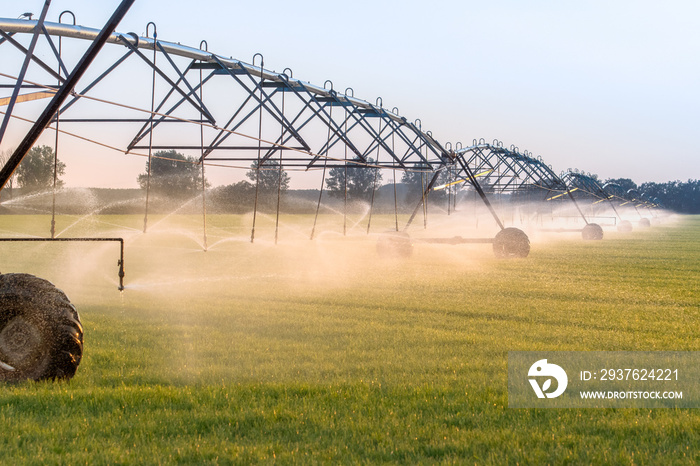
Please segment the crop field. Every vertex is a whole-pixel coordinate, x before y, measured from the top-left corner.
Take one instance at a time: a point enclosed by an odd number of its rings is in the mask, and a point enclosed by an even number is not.
[[[507,352],[531,350],[700,351],[700,217],[680,217],[630,234],[607,231],[604,241],[582,242],[579,234],[535,235],[528,259],[507,261],[494,259],[489,245],[447,245],[416,243],[410,259],[379,259],[376,252],[376,238],[350,222],[352,235],[344,239],[336,217],[323,217],[318,238],[308,241],[310,217],[286,215],[280,244],[273,244],[274,218],[261,216],[257,242],[250,244],[249,216],[210,216],[207,253],[202,250],[201,218],[185,216],[154,217],[148,234],[141,234],[142,216],[101,216],[86,218],[61,216],[56,229],[64,236],[124,236],[126,240],[126,291],[117,291],[117,244],[0,243],[0,273],[25,272],[46,278],[64,290],[79,311],[85,330],[85,355],[75,377],[67,383],[25,383],[0,387],[0,463],[248,464],[258,462],[311,463],[620,464],[697,464],[700,460],[700,411],[687,409],[508,409]],[[1,215],[1,236],[48,235],[49,216]],[[393,217],[376,218],[378,231],[391,225]],[[481,236],[496,233],[482,226]]]

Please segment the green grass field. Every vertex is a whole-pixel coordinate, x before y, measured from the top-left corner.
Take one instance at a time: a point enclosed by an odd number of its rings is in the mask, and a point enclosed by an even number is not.
[[[532,252],[526,260],[496,261],[487,245],[417,245],[410,260],[378,260],[373,237],[339,235],[336,217],[333,233],[322,232],[316,241],[308,241],[309,219],[284,218],[284,240],[276,247],[272,241],[272,218],[262,217],[257,243],[248,243],[247,216],[213,216],[209,220],[209,252],[202,252],[199,219],[187,216],[154,219],[152,231],[143,236],[141,217],[104,216],[92,218],[60,217],[57,230],[66,236],[122,234],[126,235],[126,291],[117,292],[116,244],[1,244],[0,272],[27,272],[49,279],[66,292],[80,312],[85,330],[85,355],[76,377],[67,383],[28,383],[0,388],[0,463],[128,464],[293,462],[304,463],[629,464],[697,464],[700,460],[700,411],[683,409],[508,409],[506,360],[508,350],[700,350],[700,217],[688,217],[631,233],[608,232],[601,242],[582,242],[577,234],[533,238]],[[49,219],[44,216],[0,216],[0,235],[46,235]]]

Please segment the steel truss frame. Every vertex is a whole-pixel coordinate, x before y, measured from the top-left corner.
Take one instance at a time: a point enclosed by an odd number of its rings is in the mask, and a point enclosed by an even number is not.
[[[154,37],[140,37],[135,34],[113,33],[106,42],[123,46],[127,50],[60,109],[62,123],[142,123],[141,127],[126,146],[126,152],[145,149],[203,150],[200,161],[260,161],[261,167],[284,151],[295,151],[296,155],[284,161],[286,167],[316,168],[325,159],[334,159],[330,154],[334,147],[346,147],[350,154],[347,163],[365,166],[372,157],[378,167],[409,169],[417,166],[435,170],[447,161],[450,153],[427,131],[423,131],[419,121],[410,122],[395,109],[389,111],[381,106],[379,98],[376,105],[354,97],[351,88],[341,95],[331,86],[319,87],[291,77],[290,73],[277,73],[257,66],[178,44],[158,40],[154,29]],[[142,61],[157,77],[158,85],[167,89],[154,106],[153,113],[142,118],[86,118],[67,113],[81,99],[88,96],[106,78],[133,58]],[[203,144],[184,144],[168,143],[148,146],[144,143],[158,127],[165,123],[203,123],[216,130],[215,135]],[[216,101],[217,95],[202,96],[206,83],[222,77],[244,92],[245,97],[235,109],[217,117],[226,124],[219,126],[207,99]],[[29,33],[35,30],[38,21],[28,20],[0,19],[0,45],[7,44],[15,47],[44,69],[51,79],[61,79],[54,68],[29,51],[13,38],[16,34]],[[278,136],[265,144],[225,145],[226,141],[246,124],[262,114],[279,126]],[[43,35],[54,50],[54,37],[94,40],[98,30],[67,24],[46,22],[42,27]],[[318,122],[331,135],[320,144],[313,144],[303,132]],[[56,89],[55,82],[44,85],[24,84],[20,87]],[[280,103],[284,93],[287,108],[295,107],[294,115],[289,115]],[[57,67],[65,70],[66,65],[56,52]],[[193,110],[200,118],[183,115]],[[332,116],[331,107],[341,109]],[[176,58],[185,58],[187,62],[176,62]],[[221,153],[245,153],[228,156]]]
[[[62,55],[62,40],[95,42],[101,30],[70,24],[45,22],[45,13],[38,21],[0,18],[0,47],[11,47],[24,56],[24,65],[18,77],[2,72],[2,78],[15,81],[0,88],[13,88],[12,106],[18,97],[32,100],[31,95],[19,96],[20,90],[32,89],[49,96],[69,92],[73,95],[52,110],[50,120],[57,132],[60,123],[63,133],[74,124],[105,124],[112,128],[120,125],[132,132],[123,145],[114,148],[126,154],[147,151],[149,178],[151,158],[158,149],[194,152],[203,172],[205,165],[244,168],[253,164],[259,169],[325,170],[337,167],[359,167],[422,172],[429,176],[421,197],[406,226],[410,225],[420,208],[427,214],[427,197],[438,181],[440,174],[448,173],[451,194],[453,185],[465,182],[474,187],[501,229],[505,226],[495,211],[479,181],[484,179],[490,193],[529,193],[541,189],[544,199],[567,194],[587,222],[570,189],[571,178],[559,178],[543,160],[512,146],[507,150],[499,140],[491,144],[479,139],[470,147],[453,150],[451,144],[442,144],[416,120],[412,123],[395,108],[385,109],[380,97],[373,103],[355,97],[352,87],[338,93],[329,80],[322,87],[294,78],[290,69],[280,73],[266,69],[262,55],[258,54],[248,63],[209,52],[205,40],[196,48],[158,39],[156,24],[148,23],[145,37],[132,33],[110,32],[104,40],[113,53],[91,68],[92,75],[87,83],[67,82],[72,71]],[[150,99],[131,104],[112,102],[99,93],[124,67],[135,63],[146,73],[129,81],[115,79],[125,87],[150,81]],[[107,112],[86,115],[79,111],[83,103],[106,104]],[[173,137],[173,127],[198,127],[197,136]],[[53,63],[38,55],[33,48],[43,38]],[[25,80],[24,74],[30,62],[42,77]],[[31,44],[26,48],[18,38],[30,36]],[[4,118],[3,128],[12,115],[11,105]],[[148,197],[147,193],[145,229],[148,215]],[[114,107],[124,115],[115,116]]]
[[[25,49],[9,35],[3,32],[0,46],[6,40],[25,52],[25,56],[22,67],[11,96],[0,129],[0,142],[3,137],[19,95],[30,61],[35,61],[57,78],[61,86],[54,92],[47,92],[45,97],[52,97],[50,102],[34,123],[17,148],[0,170],[0,191],[4,187],[26,154],[50,123],[52,116],[59,116],[58,110],[103,47],[107,39],[133,4],[135,0],[122,0],[102,29],[98,33],[72,71],[69,74],[61,59],[61,41],[57,50],[46,30],[44,21],[52,0],[46,0],[39,19],[33,29],[32,39],[29,48]],[[4,238],[0,240],[6,242],[30,241],[69,242],[120,242],[120,258],[118,262],[119,289],[124,290],[124,240],[120,238],[54,238],[54,218],[52,218],[51,238]],[[58,74],[49,69],[33,53],[41,32],[45,35],[58,61],[60,68]],[[56,172],[54,168],[54,195],[56,184]],[[61,76],[61,70],[67,76],[64,80]]]
[[[106,42],[126,49],[110,61],[60,109],[52,122],[65,128],[77,122],[127,126],[136,124],[140,126],[122,149],[127,154],[147,150],[149,161],[156,150],[195,151],[202,166],[236,164],[240,168],[254,164],[261,170],[281,167],[307,171],[352,166],[366,167],[371,169],[410,170],[433,175],[419,202],[427,216],[426,198],[440,171],[453,162],[455,155],[434,138],[431,132],[423,130],[420,120],[411,122],[394,107],[391,111],[383,107],[381,97],[373,104],[355,97],[351,87],[340,94],[329,80],[321,87],[293,78],[291,70],[279,73],[265,69],[262,56],[254,56],[252,64],[210,53],[204,40],[198,49],[157,39],[156,24],[148,23],[146,37],[130,34],[112,33]],[[107,80],[135,60],[152,73],[150,111],[146,102],[138,106],[141,111],[138,116],[83,116],[76,109],[81,101],[100,98],[94,95]],[[56,67],[48,65],[13,38],[5,42],[16,48],[44,71],[48,80],[59,79],[59,84],[22,83],[20,87],[31,86],[49,91],[60,87],[60,71],[67,68],[59,51],[54,53]],[[54,38],[93,40],[98,30],[68,24],[48,22],[41,26],[43,36],[55,52]],[[203,127],[199,141],[156,141],[158,130],[174,125],[195,124]],[[0,19],[0,35],[11,37],[38,29],[35,21]],[[220,91],[210,92],[211,85],[223,81],[226,88],[235,88],[240,95],[233,105],[215,109]],[[148,198],[147,193],[144,232],[147,228]]]
[[[640,218],[644,218],[638,208],[643,207],[651,210],[659,205],[651,200],[644,199],[645,195],[641,195],[635,190],[630,190],[626,192],[620,187],[612,183],[602,186],[598,180],[590,174],[584,173],[578,170],[569,169],[563,176],[569,185],[576,188],[580,194],[580,198],[587,198],[592,201],[591,206],[608,201],[616,216],[621,222],[625,222],[619,212],[617,207],[621,207],[627,205],[631,205]]]
[[[489,192],[498,193],[524,194],[529,197],[530,193],[541,192],[541,201],[556,199],[566,195],[573,203],[586,224],[588,220],[580,208],[567,183],[554,172],[551,167],[544,162],[541,157],[534,158],[529,151],[521,152],[516,146],[504,147],[501,141],[495,140],[489,144],[482,139],[472,141],[474,145],[456,150],[458,165],[456,177],[472,184],[485,202],[486,196],[482,188],[475,185],[476,178],[480,177]],[[497,217],[495,211],[487,204],[493,216]]]
[[[616,216],[621,221],[623,221],[613,201],[614,196],[607,192],[592,175],[583,173],[579,171],[570,170],[563,174],[562,178],[566,181],[568,186],[577,190],[577,196],[581,199],[587,198],[594,201],[590,204],[592,206],[601,202],[608,201]]]

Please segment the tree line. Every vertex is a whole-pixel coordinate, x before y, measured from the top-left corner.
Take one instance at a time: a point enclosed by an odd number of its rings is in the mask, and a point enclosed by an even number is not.
[[[637,192],[629,194],[638,196],[638,199],[646,201],[658,202],[661,207],[675,212],[689,214],[700,214],[700,180],[696,180],[690,179],[684,182],[677,180],[663,183],[647,182],[638,185],[630,179],[626,178],[606,179],[605,184],[611,183],[620,186],[624,192],[632,190]]]
[[[167,198],[184,199],[195,196],[204,188],[210,188],[209,182],[202,178],[201,166],[194,157],[188,157],[174,150],[156,152],[146,165],[144,173],[138,174],[137,181],[140,187]],[[262,168],[258,170],[257,161],[253,162],[245,180],[211,189],[209,196],[218,204],[229,207],[228,211],[248,211],[254,200],[257,192],[259,206],[264,210],[277,206],[278,196],[282,198],[289,189],[290,176],[275,160],[267,160]],[[643,200],[657,202],[664,208],[680,213],[700,214],[700,180],[672,181],[663,183],[647,182],[638,185],[629,178],[606,179],[603,184],[622,193],[630,192]],[[56,187],[61,188],[64,183],[60,178],[65,173],[66,165],[55,158],[53,149],[48,146],[35,146],[29,151],[8,184],[9,188],[20,187],[24,193],[53,189],[56,174]],[[331,197],[353,201],[369,202],[372,196],[382,185],[383,175],[380,169],[371,167],[373,160],[368,159],[369,168],[362,166],[332,167],[327,173],[324,188]],[[405,186],[408,199],[417,199],[426,188],[432,176],[427,167],[419,165],[412,170],[402,172],[400,182]],[[431,201],[443,201],[447,194],[447,190],[430,192]],[[450,181],[448,172],[441,172],[436,185],[444,185]],[[4,164],[10,153],[0,154],[0,163]]]

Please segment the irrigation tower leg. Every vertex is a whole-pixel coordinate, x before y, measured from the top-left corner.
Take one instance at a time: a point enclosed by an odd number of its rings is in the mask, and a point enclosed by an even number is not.
[[[403,230],[406,231],[409,227],[417,214],[419,209],[425,204],[426,192],[430,190],[433,186],[437,180],[439,175],[439,171],[436,171],[433,176],[431,180],[425,188],[422,194],[421,199],[415,208]]]

